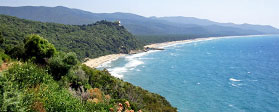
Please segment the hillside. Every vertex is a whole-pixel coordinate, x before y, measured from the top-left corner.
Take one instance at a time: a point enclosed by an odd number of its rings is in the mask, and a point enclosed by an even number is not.
[[[175,23],[186,24],[194,24],[204,26],[216,25],[225,27],[229,27],[243,29],[248,29],[252,30],[269,34],[277,34],[279,33],[279,29],[277,29],[271,26],[267,25],[260,25],[244,24],[225,23],[221,23],[212,21],[206,19],[202,19],[191,17],[164,17],[156,18],[156,17],[152,19],[164,20]]]
[[[23,44],[19,41],[22,41],[26,35],[31,34],[38,34],[46,38],[47,40],[55,45],[57,49],[65,52],[69,52],[71,51],[76,53],[79,59],[83,59],[87,57],[92,58],[108,54],[119,53],[127,53],[131,50],[140,49],[142,46],[135,38],[132,34],[127,31],[123,26],[120,26],[116,23],[109,22],[105,21],[100,21],[93,24],[83,25],[66,25],[53,23],[49,23],[37,22],[28,20],[20,19],[15,17],[0,15],[0,31],[3,35],[6,40],[6,47],[11,47],[8,49],[12,50],[15,47],[20,48],[15,45],[19,45]]]
[[[106,20],[111,21],[120,20],[122,24],[128,29],[128,31],[136,35],[196,35],[205,37],[210,36],[218,36],[241,35],[247,35],[270,34],[278,34],[279,30],[273,27],[269,26],[257,25],[243,24],[221,23],[215,22],[208,20],[189,17],[164,17],[160,18],[154,17],[145,17],[134,14],[128,13],[93,13],[86,11],[59,6],[57,7],[35,7],[31,6],[19,7],[8,7],[0,6],[0,14],[4,14],[14,16],[21,18],[39,21],[48,22],[52,22],[66,24],[73,24],[77,25],[86,24],[90,24],[94,22],[102,20]]]
[[[123,30],[124,28],[109,22],[102,21],[93,25],[81,26],[76,26],[46,23],[36,22],[18,19],[14,17],[4,16],[0,16],[1,23],[0,38],[0,111],[9,112],[109,112],[177,112],[177,109],[171,106],[169,102],[163,97],[157,94],[149,92],[137,86],[114,77],[106,70],[98,70],[82,64],[77,58],[76,53],[67,51],[72,49],[67,49],[63,51],[58,51],[50,41],[56,42],[56,44],[63,48],[67,43],[71,39],[78,41],[66,33],[72,34],[73,30],[79,31],[80,35],[91,34],[86,32],[95,31],[96,27],[100,33],[96,34],[105,34],[113,37],[117,37],[118,33],[114,34],[116,28]],[[64,34],[70,37],[63,40],[58,36],[56,38],[50,37],[43,38],[39,34],[48,36]],[[108,44],[112,41],[117,44],[119,38],[110,38],[111,40],[105,40]],[[82,52],[82,46],[78,46],[79,42],[72,45]],[[98,41],[92,41],[88,38],[84,40],[98,45]],[[133,37],[122,37],[126,40],[133,39]],[[114,49],[107,49],[117,53],[118,48]],[[36,30],[37,34],[27,34]],[[131,44],[125,40],[120,40],[124,43]],[[108,48],[115,45],[108,45],[104,44]],[[97,48],[101,51],[103,49]]]

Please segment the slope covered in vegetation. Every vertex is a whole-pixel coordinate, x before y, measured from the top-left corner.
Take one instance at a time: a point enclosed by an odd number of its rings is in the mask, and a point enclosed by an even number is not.
[[[77,59],[75,53],[71,52],[66,53],[57,51],[53,44],[50,43],[45,39],[36,34],[26,36],[20,47],[24,49],[20,55],[13,55],[23,61],[10,61],[7,54],[2,53],[9,49],[1,44],[2,51],[1,54],[1,60],[6,63],[12,63],[8,70],[0,72],[0,111],[19,112],[35,112],[33,111],[46,112],[106,112],[110,111],[113,112],[132,112],[136,111],[141,112],[175,112],[177,108],[173,108],[165,98],[157,94],[151,93],[141,88],[111,76],[106,70],[101,71],[96,69],[90,68],[80,63]]]
[[[49,23],[38,22],[21,19],[15,17],[0,15],[0,32],[3,36],[5,40],[6,40],[4,44],[6,45],[8,54],[15,55],[19,54],[13,54],[14,51],[18,51],[15,49],[20,49],[22,45],[22,41],[26,35],[31,34],[38,34],[46,38],[50,42],[54,44],[58,50],[62,51],[67,52],[71,51],[76,53],[79,59],[82,59],[87,57],[92,58],[108,54],[117,53],[127,53],[133,49],[139,49],[143,47],[135,38],[132,34],[127,31],[124,27],[119,25],[120,24],[104,21],[96,22],[95,24],[83,25],[65,25],[61,24]]]

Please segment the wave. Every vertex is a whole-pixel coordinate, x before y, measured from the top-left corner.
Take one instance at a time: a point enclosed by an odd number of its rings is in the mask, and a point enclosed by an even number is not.
[[[111,67],[111,62],[115,60],[110,60],[112,61],[108,61],[96,67],[97,68],[107,68]]]
[[[148,59],[150,58],[140,58],[150,53],[158,52],[156,51],[149,51],[147,52],[137,54],[129,55],[124,57],[125,61],[127,61],[125,65],[121,67],[119,67],[109,68],[108,70],[111,74],[112,75],[118,78],[122,78],[124,77],[124,73],[126,73],[126,72],[135,70],[135,68],[139,66],[140,65],[144,64],[145,63],[141,60]],[[141,71],[140,69],[136,69],[136,72],[137,71]],[[110,66],[108,63],[106,66]]]
[[[235,78],[231,78],[229,80],[234,82],[238,82],[242,80],[233,79]]]
[[[178,54],[172,53],[168,53],[172,56],[178,56]]]
[[[111,74],[111,75],[116,77],[119,78],[123,78],[123,74],[121,73],[129,71],[126,69],[128,68],[122,67],[114,67],[116,68],[108,69],[108,70]]]
[[[124,74],[123,76],[123,73],[134,70],[136,67],[142,64],[144,64],[144,62],[139,60],[132,60],[126,64],[122,67],[117,67],[108,69],[108,70],[111,74],[112,75],[118,78],[123,78]],[[136,71],[141,71],[137,69]]]
[[[138,59],[145,60],[151,60],[156,58],[140,58]]]
[[[237,84],[231,83],[232,86],[236,87],[240,87],[246,84]]]
[[[144,64],[144,62],[139,60],[133,59],[134,60],[130,60],[130,62],[129,62],[124,66],[127,68],[133,68],[138,66],[142,64]]]

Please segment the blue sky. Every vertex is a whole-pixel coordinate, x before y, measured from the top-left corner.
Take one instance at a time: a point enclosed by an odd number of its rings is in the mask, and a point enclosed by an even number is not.
[[[219,22],[231,22],[240,24],[245,23],[267,25],[271,25],[275,27],[279,28],[279,0],[0,0],[0,6],[64,6],[72,8],[76,8],[92,12],[99,13],[124,12],[132,13],[148,17],[151,16],[155,16],[159,17],[166,16],[176,16],[195,17],[204,19],[208,19]]]

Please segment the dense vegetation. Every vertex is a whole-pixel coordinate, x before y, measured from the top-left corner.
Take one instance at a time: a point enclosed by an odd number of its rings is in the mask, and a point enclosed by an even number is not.
[[[1,51],[1,60],[2,64],[10,65],[5,69],[1,69],[0,76],[0,111],[19,112],[32,112],[36,111],[43,112],[67,112],[105,112],[109,111],[116,112],[132,112],[136,111],[140,112],[144,111],[145,112],[151,111],[156,112],[174,112],[176,111],[165,98],[157,94],[151,93],[141,88],[111,76],[106,70],[101,71],[96,69],[90,68],[85,65],[82,65],[77,59],[75,53],[71,52],[66,53],[57,51],[53,44],[50,43],[39,35],[32,34],[25,37],[22,48],[27,50],[23,51],[23,54],[16,56],[20,61],[11,61],[8,55]],[[9,50],[4,46],[2,46],[2,51]]]
[[[29,34],[38,34],[42,36],[51,43],[52,43],[56,46],[57,50],[68,52],[72,51],[77,54],[78,59],[83,59],[87,57],[92,58],[108,54],[117,53],[127,53],[131,50],[138,49],[142,48],[142,45],[136,40],[134,36],[127,31],[123,26],[120,26],[116,23],[109,22],[105,21],[96,22],[95,24],[83,25],[67,25],[51,23],[45,23],[19,19],[15,17],[0,15],[0,32],[5,40],[4,46],[5,46],[7,50],[6,53],[10,54],[12,57],[19,56],[20,52],[25,50],[22,47],[24,38]]]

